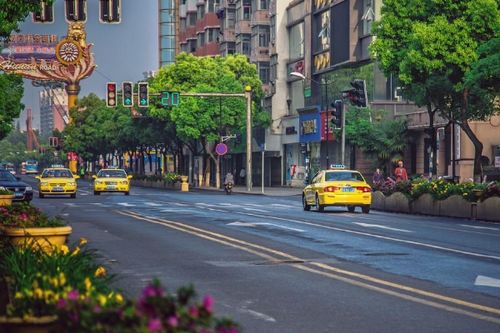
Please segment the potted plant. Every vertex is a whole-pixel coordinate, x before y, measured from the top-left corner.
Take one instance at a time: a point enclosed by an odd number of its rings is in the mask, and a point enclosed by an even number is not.
[[[12,200],[14,199],[14,193],[13,193],[4,187],[1,187],[0,185],[0,206],[7,206],[12,204]]]
[[[37,208],[26,203],[22,204],[0,207],[0,234],[4,237],[8,239],[11,244],[18,246],[36,246],[49,251],[51,250],[53,245],[64,245],[67,239],[72,230],[70,226],[66,225],[65,221],[58,217],[52,218],[43,213]]]

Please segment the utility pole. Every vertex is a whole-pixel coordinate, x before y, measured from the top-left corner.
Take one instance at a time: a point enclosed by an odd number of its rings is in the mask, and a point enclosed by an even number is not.
[[[342,117],[341,115],[342,121],[342,125],[341,144],[341,164],[344,165],[345,165],[345,121],[346,107],[346,103],[342,102]]]
[[[252,191],[252,95],[250,86],[245,86],[245,93],[247,104],[247,114],[246,127],[247,125],[246,146],[247,144],[246,151],[247,158],[246,161],[246,179],[247,191]]]

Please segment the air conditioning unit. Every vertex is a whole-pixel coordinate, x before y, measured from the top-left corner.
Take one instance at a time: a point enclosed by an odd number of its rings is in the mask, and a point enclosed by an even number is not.
[[[396,87],[394,91],[394,98],[399,102],[403,101],[402,91],[401,87]]]

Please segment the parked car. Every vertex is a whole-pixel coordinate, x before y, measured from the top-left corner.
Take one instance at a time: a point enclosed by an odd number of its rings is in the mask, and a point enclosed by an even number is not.
[[[30,202],[33,197],[33,188],[26,183],[21,181],[19,177],[16,177],[6,170],[0,170],[0,187],[5,188],[14,193],[15,196],[13,200],[16,201],[23,201]]]

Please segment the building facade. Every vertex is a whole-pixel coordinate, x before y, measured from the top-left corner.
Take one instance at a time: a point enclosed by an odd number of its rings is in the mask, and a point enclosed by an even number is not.
[[[40,131],[41,135],[46,135],[51,136],[54,130],[63,131],[69,120],[68,113],[68,96],[65,89],[62,88],[50,89],[51,88],[41,91],[39,96],[40,106]]]
[[[179,26],[178,21],[179,17],[178,13],[179,3],[180,0],[158,0],[159,16],[158,15],[159,57],[159,66],[160,68],[165,65],[171,64],[175,62],[175,58],[179,51],[179,44],[177,43],[177,39]]]

